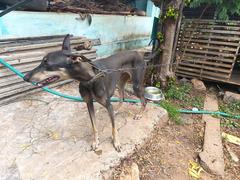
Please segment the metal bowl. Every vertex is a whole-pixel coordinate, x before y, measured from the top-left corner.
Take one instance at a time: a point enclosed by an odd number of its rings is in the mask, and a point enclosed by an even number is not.
[[[161,90],[155,87],[146,87],[144,92],[144,96],[145,98],[150,100],[153,101],[158,101],[163,100],[165,99],[163,94]]]

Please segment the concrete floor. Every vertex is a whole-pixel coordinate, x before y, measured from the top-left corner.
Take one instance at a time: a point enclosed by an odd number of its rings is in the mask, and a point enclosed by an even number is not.
[[[111,127],[110,120],[105,109],[99,105],[95,103],[96,115],[100,138],[100,148],[102,151],[95,152],[91,151],[91,144],[93,137],[89,117],[85,103],[80,103],[69,101],[43,92],[34,95],[28,96],[21,100],[5,106],[0,107],[0,175],[1,179],[12,180],[16,180],[20,179],[25,180],[52,179],[50,180],[77,179],[103,179],[103,173],[119,163],[121,159],[132,153],[136,145],[142,144],[147,137],[151,134],[155,124],[167,122],[168,117],[166,111],[158,107],[148,105],[146,110],[142,119],[138,120],[133,120],[134,114],[138,112],[140,106],[125,103],[116,116],[116,122],[119,132],[119,138],[122,148],[122,153],[117,153],[112,146],[111,141]],[[57,89],[58,91],[73,95],[78,95],[78,85],[73,83]],[[115,102],[114,106],[118,105]]]

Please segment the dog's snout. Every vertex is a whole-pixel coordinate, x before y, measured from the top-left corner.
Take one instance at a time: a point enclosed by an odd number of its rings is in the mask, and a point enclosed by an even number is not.
[[[28,74],[26,74],[23,78],[24,81],[29,82],[30,82],[30,75]]]

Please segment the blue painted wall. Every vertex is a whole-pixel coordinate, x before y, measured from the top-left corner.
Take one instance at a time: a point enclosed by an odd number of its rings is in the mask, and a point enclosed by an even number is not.
[[[12,12],[0,18],[0,35],[1,39],[21,37],[28,37],[52,35],[72,34],[76,36],[85,36],[93,39],[100,38],[102,45],[97,47],[99,56],[109,55],[120,49],[130,49],[142,47],[146,46],[149,42],[151,33],[154,14],[159,14],[159,9],[152,4],[148,2],[148,6],[152,6],[151,8],[151,12],[146,12],[152,16],[145,17],[135,16],[102,15],[92,15],[92,22],[90,26],[87,21],[88,20],[81,21],[78,14],[69,13],[37,12],[26,12],[20,11]]]

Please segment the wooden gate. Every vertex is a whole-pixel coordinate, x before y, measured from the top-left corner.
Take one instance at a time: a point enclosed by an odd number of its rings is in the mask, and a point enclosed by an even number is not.
[[[228,21],[210,20],[188,19],[184,19],[182,22],[176,55],[176,61],[177,65],[175,71],[176,71],[176,75],[184,77],[195,77],[201,79],[212,80],[236,84],[236,83],[231,80],[232,71],[239,51],[240,43],[240,21]]]

